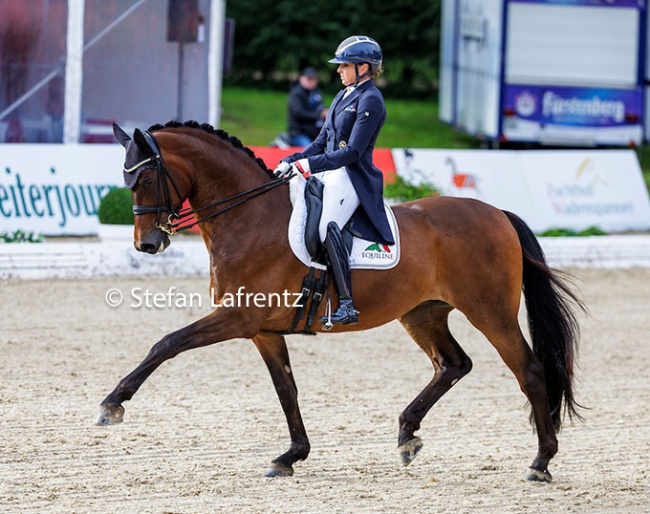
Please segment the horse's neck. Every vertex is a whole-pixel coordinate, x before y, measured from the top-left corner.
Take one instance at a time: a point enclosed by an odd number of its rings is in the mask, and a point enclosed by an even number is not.
[[[291,208],[289,198],[288,187],[283,185],[261,194],[221,214],[206,220],[199,225],[205,242],[213,258],[220,260],[213,265],[223,269],[239,265],[242,260],[253,258],[261,253],[275,253],[276,249],[284,246],[288,249],[287,229]],[[200,209],[214,202],[220,201],[269,183],[271,179],[253,158],[226,142],[217,142],[213,152],[193,162],[193,185],[190,200],[193,209]],[[240,197],[197,213],[198,220],[243,199]],[[193,155],[201,154],[198,149]],[[282,250],[276,250],[281,255]]]
[[[194,175],[191,202],[197,203],[196,208],[227,198],[262,185],[270,179],[253,159],[246,155],[242,155],[233,148],[226,147],[224,151],[215,151],[194,161]]]

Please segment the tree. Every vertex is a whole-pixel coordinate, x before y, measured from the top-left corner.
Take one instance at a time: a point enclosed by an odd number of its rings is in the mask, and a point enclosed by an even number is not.
[[[332,57],[338,43],[351,34],[366,34],[378,40],[385,54],[385,76],[392,89],[403,90],[434,85],[437,77],[440,24],[440,0],[394,0],[389,3],[361,0],[352,3],[342,0],[274,0],[239,0],[227,4],[227,15],[236,21],[233,69],[233,81],[255,78],[273,82],[273,74],[294,72],[308,64],[323,69],[323,63]]]

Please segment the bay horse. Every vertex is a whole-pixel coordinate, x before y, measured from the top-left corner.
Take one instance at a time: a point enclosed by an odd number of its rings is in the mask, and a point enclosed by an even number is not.
[[[473,199],[433,197],[393,206],[400,230],[401,260],[392,270],[352,270],[355,304],[360,313],[357,325],[336,325],[332,332],[367,330],[397,319],[433,363],[433,378],[399,416],[398,449],[404,464],[408,466],[423,445],[416,432],[431,407],[472,369],[472,362],[450,332],[447,316],[456,308],[488,339],[517,380],[531,407],[531,419],[538,437],[538,452],[525,478],[535,481],[551,481],[548,465],[558,448],[556,433],[567,414],[579,416],[573,390],[574,360],[579,332],[576,311],[586,307],[571,286],[570,277],[550,268],[532,231],[518,216]],[[181,205],[187,198],[210,256],[210,286],[215,304],[241,290],[266,294],[299,291],[307,268],[291,253],[287,231],[292,208],[286,179],[278,179],[252,151],[224,132],[194,121],[153,126],[145,133],[136,128],[132,139],[116,125],[113,132],[126,149],[125,180],[132,190],[135,217],[134,240],[136,250],[153,254],[164,251],[177,228]],[[288,451],[272,461],[266,476],[291,476],[294,464],[307,458],[311,447],[298,405],[297,392],[284,335],[292,322],[295,309],[275,303],[264,305],[223,305],[194,323],[165,336],[153,346],[144,360],[102,401],[97,425],[110,425],[123,421],[123,402],[130,400],[147,378],[164,362],[185,351],[236,338],[252,339],[268,368],[289,428],[290,444]],[[523,289],[533,348],[526,341],[517,319]],[[324,315],[325,304],[319,306],[318,316]],[[378,297],[377,290],[389,292]]]

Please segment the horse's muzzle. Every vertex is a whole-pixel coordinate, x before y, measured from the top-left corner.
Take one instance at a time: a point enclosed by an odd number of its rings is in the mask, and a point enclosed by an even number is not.
[[[136,250],[150,254],[154,254],[162,252],[169,246],[170,242],[168,236],[159,230],[152,233],[135,240],[134,243]]]

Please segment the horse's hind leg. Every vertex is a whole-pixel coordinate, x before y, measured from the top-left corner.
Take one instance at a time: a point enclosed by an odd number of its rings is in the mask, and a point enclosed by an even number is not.
[[[420,423],[434,404],[454,385],[472,369],[472,362],[450,333],[448,326],[448,314],[454,308],[443,302],[430,301],[419,305],[399,320],[414,340],[430,358],[434,368],[434,375],[431,381],[400,415],[398,445],[404,466],[410,464],[422,446],[421,439],[413,434],[420,428]]]
[[[310,446],[300,412],[297,398],[298,394],[290,363],[288,351],[284,337],[276,334],[266,333],[255,336],[253,340],[268,368],[288,424],[291,440],[291,445],[288,451],[284,454],[272,461],[272,465],[266,472],[266,477],[289,476],[293,475],[293,464],[297,461],[306,459],[310,450]]]
[[[472,317],[467,318],[488,338],[517,380],[521,390],[530,402],[532,414],[538,437],[538,453],[526,478],[532,481],[550,482],[552,478],[547,468],[549,461],[558,451],[558,443],[551,417],[550,409],[548,404],[543,367],[530,348],[523,335],[516,319],[508,324],[498,324],[493,322],[488,324],[472,322]],[[479,318],[495,320],[497,316]]]

